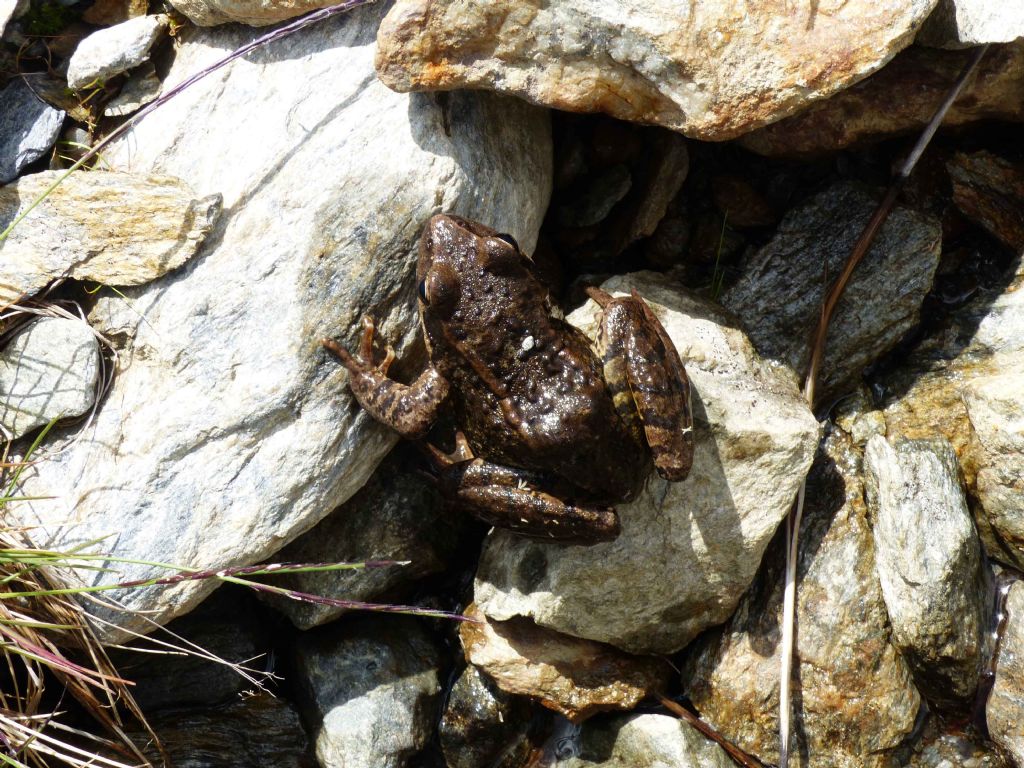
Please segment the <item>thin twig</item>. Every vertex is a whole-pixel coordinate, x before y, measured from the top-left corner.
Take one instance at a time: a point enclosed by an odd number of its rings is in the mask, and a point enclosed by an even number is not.
[[[710,725],[678,703],[660,694],[656,694],[661,704],[667,709],[691,725],[707,738],[719,745],[736,764],[746,768],[765,768],[764,764],[754,756],[747,753],[729,741]]]
[[[949,91],[945,100],[936,111],[913,148],[897,171],[884,198],[875,211],[851,252],[842,272],[833,285],[821,307],[821,312],[811,347],[811,356],[802,392],[813,409],[817,378],[823,357],[831,317],[856,267],[868,251],[878,232],[890,213],[900,189],[908,178],[943,120],[987,50],[988,44],[978,48]],[[793,510],[787,519],[786,565],[783,614],[783,629],[780,666],[779,729],[779,768],[788,768],[789,760],[791,721],[790,691],[795,627],[796,575],[799,533],[806,491],[806,478],[801,484]]]

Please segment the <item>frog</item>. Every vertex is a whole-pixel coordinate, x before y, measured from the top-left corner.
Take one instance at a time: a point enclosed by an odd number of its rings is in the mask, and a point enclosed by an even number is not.
[[[401,383],[387,375],[396,355],[389,345],[382,360],[375,362],[375,321],[366,315],[357,351],[353,352],[329,338],[321,341],[348,371],[348,385],[355,399],[374,419],[424,446],[443,496],[486,523],[526,537],[566,544],[589,545],[615,540],[622,529],[614,505],[635,499],[653,469],[668,482],[684,481],[692,466],[694,447],[690,384],[678,352],[653,310],[638,293],[615,297],[594,286],[586,292],[600,306],[602,317],[596,342],[558,316],[534,263],[512,236],[454,214],[443,213],[432,216],[419,237],[416,272],[419,318],[429,363],[412,383]],[[455,425],[454,450],[447,453],[425,439],[443,409],[448,409]]]

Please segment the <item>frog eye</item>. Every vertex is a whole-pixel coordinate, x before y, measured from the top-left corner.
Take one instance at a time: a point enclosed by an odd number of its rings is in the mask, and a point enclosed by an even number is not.
[[[421,301],[426,304],[430,304],[428,298],[426,291],[426,280],[421,280],[418,285],[418,294]]]
[[[420,285],[420,295],[426,305],[430,306],[432,310],[443,312],[450,310],[454,306],[458,299],[460,291],[460,281],[454,271],[448,265],[435,265],[429,271]]]
[[[517,253],[521,250],[520,249],[517,242],[513,236],[509,234],[505,233],[498,233],[493,236],[503,241],[510,245]]]

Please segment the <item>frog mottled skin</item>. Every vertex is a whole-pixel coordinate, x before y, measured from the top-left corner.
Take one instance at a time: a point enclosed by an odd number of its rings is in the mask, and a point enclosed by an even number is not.
[[[402,385],[386,377],[393,353],[377,366],[373,365],[373,323],[368,318],[358,356],[325,339],[325,343],[350,370],[350,386],[357,400],[373,417],[411,439],[423,438],[443,405],[450,404],[459,428],[456,451],[448,456],[429,445],[444,491],[461,506],[491,524],[534,537],[585,544],[614,539],[619,533],[618,518],[608,505],[634,498],[653,465],[667,480],[684,480],[692,462],[693,449],[688,378],[671,342],[651,310],[639,296],[614,298],[594,288],[589,293],[603,306],[604,316],[596,353],[583,333],[551,315],[546,291],[534,275],[532,264],[510,236],[450,214],[431,218],[420,239],[418,267],[420,315],[431,364],[412,385]]]

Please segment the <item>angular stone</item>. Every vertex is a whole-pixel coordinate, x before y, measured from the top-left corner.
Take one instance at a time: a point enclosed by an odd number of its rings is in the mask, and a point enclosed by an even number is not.
[[[286,574],[267,577],[266,581],[275,586],[321,596],[362,601],[375,601],[394,596],[424,577],[442,570],[456,551],[460,532],[469,518],[458,511],[445,509],[436,489],[427,478],[407,469],[413,458],[410,447],[399,446],[381,464],[364,487],[321,522],[273,556],[274,562],[359,562],[366,559],[404,561],[406,565],[360,570],[340,570]],[[265,593],[260,594],[301,629],[308,629],[336,618],[345,611],[339,607],[298,601]]]
[[[0,430],[6,439],[14,439],[54,420],[82,415],[91,408],[95,400],[100,361],[98,341],[86,322],[61,318],[45,317],[32,322],[14,336],[0,351]]]
[[[222,211],[219,194],[198,199],[186,183],[177,178],[108,171],[82,172],[72,173],[21,221],[0,245],[0,305],[17,302],[20,298],[36,293],[55,279],[66,277],[116,286],[138,285],[149,282],[181,266],[196,253]],[[0,189],[0,221],[12,221],[65,173],[59,170],[29,175]]]
[[[946,48],[961,48],[990,43],[1007,43],[1024,36],[1024,5],[1012,2],[1002,3],[992,3],[985,0],[941,0],[922,27],[915,41],[924,45]]]
[[[537,5],[505,0],[488,0],[470,5],[452,0],[398,0],[381,26],[376,64],[381,80],[398,91],[470,88],[493,89],[558,109],[580,112],[601,111],[621,119],[659,125],[705,140],[725,140],[780,118],[856,82],[877,69],[909,43],[936,0],[901,0],[880,5],[870,2],[834,2],[796,7],[782,15],[774,2],[751,2],[740,12],[729,3],[621,2],[613,4],[559,0]]]
[[[295,668],[309,722],[314,725],[316,757],[323,768],[403,768],[411,756],[425,747],[433,731],[438,697],[441,692],[441,655],[436,643],[423,628],[423,620],[413,616],[349,616],[333,625],[303,634],[295,648]]]
[[[532,251],[551,189],[550,117],[532,106],[487,94],[455,94],[443,106],[432,96],[400,96],[378,84],[372,66],[375,32],[384,7],[372,4],[273,43],[256,58],[231,62],[134,127],[130,137],[103,154],[112,167],[174,174],[202,195],[222,193],[226,210],[197,258],[163,282],[99,298],[90,321],[120,344],[118,377],[85,438],[22,475],[25,495],[58,496],[57,500],[11,504],[5,511],[33,524],[36,543],[60,546],[100,539],[113,555],[188,566],[217,567],[263,561],[356,493],[397,439],[354,405],[342,367],[321,349],[320,339],[330,335],[355,348],[365,313],[377,318],[381,346],[392,344],[400,359],[394,370],[415,375],[420,362],[414,271],[417,240],[424,223],[439,210],[452,211],[512,233],[527,252]],[[166,83],[173,85],[257,36],[251,29],[193,30],[176,52]],[[123,604],[163,623],[197,604],[215,585],[192,583],[117,594]],[[164,571],[128,565],[97,580],[144,578]],[[108,618],[147,632],[152,624],[119,610]]]
[[[890,768],[893,750],[913,729],[920,702],[907,665],[891,643],[887,613],[875,567],[872,538],[864,504],[859,454],[851,448],[848,436],[836,428],[826,441],[809,476],[800,539],[796,614],[798,623],[793,674],[795,693],[790,766],[828,766],[832,768]],[[770,763],[778,760],[778,683],[783,597],[784,543],[780,536],[766,556],[764,568],[728,623],[697,641],[684,670],[684,689],[703,718],[736,745]]]
[[[1000,645],[995,672],[995,683],[985,708],[986,720],[991,738],[1010,755],[1017,765],[1024,765],[1024,731],[1020,728],[1024,718],[1024,582],[1017,581],[1011,585],[1005,603],[1006,623]]]
[[[637,289],[654,307],[686,366],[692,383],[696,446],[693,468],[685,483],[668,483],[652,474],[638,500],[617,506],[623,532],[616,541],[589,547],[564,546],[525,540],[498,530],[489,535],[477,572],[475,601],[490,618],[501,620],[528,615],[538,624],[566,634],[606,642],[633,653],[671,653],[683,647],[698,633],[727,619],[753,577],[766,545],[791,504],[811,460],[818,435],[817,424],[798,391],[792,372],[759,359],[733,317],[653,273],[639,273],[606,281],[604,289],[613,293]],[[591,302],[568,318],[590,336],[596,334],[596,307]]]
[[[734,764],[721,747],[708,740],[691,726],[676,718],[657,714],[642,714],[621,716],[586,723],[580,732],[577,745],[564,750],[570,753],[552,763],[552,768],[656,768],[733,768]]]
[[[946,164],[953,186],[953,199],[958,208],[969,218],[975,221],[1017,253],[1024,253],[1024,169],[990,153],[982,151],[973,154],[957,153]]]
[[[125,83],[118,95],[104,106],[104,116],[111,117],[123,117],[133,113],[160,96],[162,84],[155,74],[155,69],[152,64],[144,64],[133,73]]]
[[[271,2],[267,0],[172,0],[171,5],[184,14],[194,23],[201,26],[213,26],[226,23],[237,22],[254,26],[264,26],[295,17],[326,6],[334,4],[335,0],[287,0]]]
[[[140,65],[148,58],[150,49],[168,25],[168,18],[163,15],[149,15],[130,19],[110,27],[96,31],[80,42],[70,60],[67,73],[68,85],[73,89],[82,89],[94,82],[100,82]]]
[[[660,659],[632,656],[607,645],[564,635],[538,626],[531,621],[522,617],[500,622],[489,620],[473,605],[464,614],[480,623],[462,623],[459,629],[467,660],[488,675],[504,692],[536,698],[542,704],[575,722],[583,721],[598,712],[617,709],[630,710],[650,694],[665,690],[672,667]]]
[[[803,376],[807,368],[813,334],[825,297],[878,203],[866,188],[842,181],[787,213],[772,240],[749,259],[739,280],[722,295],[721,304],[741,318],[761,356],[785,363]],[[941,226],[937,220],[900,206],[894,209],[845,290],[832,318],[819,377],[818,400],[822,402],[854,388],[863,369],[891,349],[918,320],[921,303],[930,289],[939,258],[941,246]]]
[[[983,557],[980,542],[961,487],[955,453],[945,439],[897,442],[893,447],[882,436],[874,436],[867,444],[864,459],[868,507],[872,515],[877,571],[892,628],[893,641],[910,666],[919,689],[931,703],[947,710],[965,707],[971,703],[991,651],[989,631],[994,594],[993,577]]]
[[[0,92],[0,184],[5,184],[16,178],[26,166],[37,160],[48,152],[57,140],[65,115],[63,111],[54,108],[36,96],[27,78],[15,76]],[[5,227],[9,220],[6,216],[0,215],[0,222]]]
[[[793,116],[744,136],[739,142],[748,149],[767,156],[791,156],[820,154],[917,131],[926,125],[973,53],[968,51],[952,52],[913,46],[900,54],[889,64],[871,77]],[[991,47],[979,65],[975,75],[944,118],[944,127],[958,126],[984,120],[1024,121],[1024,100],[1019,97],[1024,88],[1024,40],[1007,45]]]
[[[97,0],[81,15],[84,22],[99,26],[111,26],[146,14],[148,3],[144,0]]]

